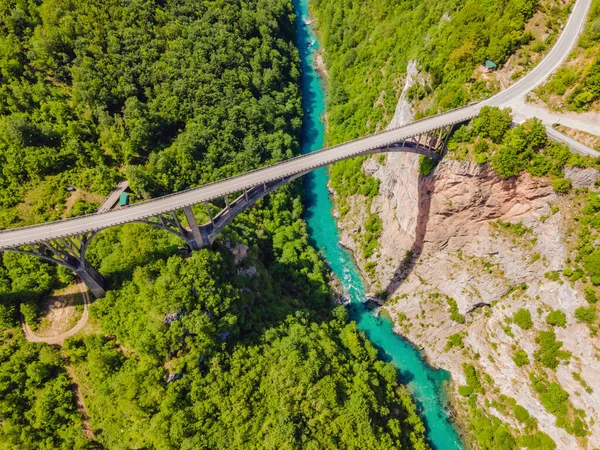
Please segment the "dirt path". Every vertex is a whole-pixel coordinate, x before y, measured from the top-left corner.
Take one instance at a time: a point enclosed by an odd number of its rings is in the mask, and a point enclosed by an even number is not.
[[[89,418],[85,404],[84,399],[79,389],[78,381],[74,370],[70,365],[66,365],[67,372],[73,383],[73,390],[76,396],[77,403],[79,412],[82,416],[83,420],[83,429],[84,433],[92,442],[95,438],[91,427],[89,423]]]
[[[81,317],[75,326],[69,330],[56,336],[42,337],[36,335],[25,321],[22,321],[22,326],[26,339],[31,342],[40,342],[53,345],[62,345],[67,338],[73,336],[83,328],[86,324],[89,316],[88,309],[90,301],[89,295],[86,287],[84,283],[80,281],[79,285],[84,301],[84,309]]]

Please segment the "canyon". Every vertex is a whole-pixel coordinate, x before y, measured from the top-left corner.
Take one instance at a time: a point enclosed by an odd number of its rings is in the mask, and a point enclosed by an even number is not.
[[[575,321],[574,310],[587,305],[581,283],[544,275],[565,270],[572,255],[578,194],[557,195],[545,180],[524,174],[506,181],[485,165],[445,158],[430,176],[419,175],[419,158],[412,155],[389,154],[385,160],[373,158],[364,161],[363,171],[380,180],[379,194],[369,203],[359,196],[349,199],[350,211],[338,220],[342,244],[353,251],[372,292],[371,298],[381,297],[382,308],[394,321],[396,331],[421,349],[431,366],[449,371],[452,376],[452,403],[461,418],[466,412],[457,388],[466,382],[462,363],[472,364],[489,382],[485,394],[479,396],[477,405],[516,429],[524,428],[515,418],[490,405],[501,395],[514,399],[537,420],[538,429],[566,448],[593,448],[600,445],[600,430],[592,425],[586,442],[571,435],[555,424],[556,418],[545,410],[529,379],[530,365],[518,368],[511,356],[515,348],[523,348],[531,361],[537,346],[535,340],[537,331],[548,329],[543,317],[552,310],[560,310],[567,315],[567,327],[556,329],[557,338],[572,355],[569,363],[559,365],[555,372],[546,369],[548,380],[556,381],[567,392],[574,408],[583,410],[590,425],[598,415],[600,399],[595,393],[600,389],[600,355],[598,337],[591,337],[586,325]],[[358,243],[363,221],[368,212],[379,215],[383,225],[378,252],[368,259],[362,258]],[[593,190],[598,171],[591,169],[569,169],[566,174],[575,187]],[[521,308],[529,309],[533,320],[533,328],[525,331],[512,323],[512,315]],[[462,337],[462,348],[449,348],[449,338],[458,334]],[[464,324],[451,319],[452,299]],[[515,225],[523,233],[514,233],[510,224]],[[573,374],[586,382],[587,391]],[[369,261],[375,270],[365,269]]]

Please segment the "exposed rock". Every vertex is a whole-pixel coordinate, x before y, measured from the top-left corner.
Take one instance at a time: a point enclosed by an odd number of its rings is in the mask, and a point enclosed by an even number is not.
[[[163,323],[167,325],[169,325],[173,322],[179,320],[181,317],[182,313],[180,310],[179,312],[175,312],[173,313],[167,314],[163,320]]]
[[[257,275],[257,270],[255,266],[251,266],[247,268],[239,268],[237,269],[237,273],[238,275],[246,277],[251,278]]]
[[[170,372],[168,373],[166,382],[167,384],[180,379],[183,377],[183,370],[178,371],[180,372]]]
[[[324,61],[323,54],[322,52],[318,51],[319,52],[315,52],[314,61],[313,65],[322,78],[326,79],[329,77],[326,65]]]
[[[565,178],[569,179],[573,182],[573,187],[578,188],[590,188],[595,186],[595,182],[600,178],[600,172],[593,168],[569,168],[565,170]]]
[[[231,250],[234,256],[234,259],[235,265],[239,265],[241,262],[245,260],[248,255],[248,251],[249,247],[247,245],[239,243],[236,243],[232,250]]]
[[[341,244],[353,251],[358,265],[371,291],[387,290],[389,300],[384,307],[396,324],[394,329],[420,348],[433,366],[446,369],[452,376],[453,402],[460,422],[466,418],[465,402],[457,394],[457,387],[466,382],[462,364],[468,362],[476,367],[482,377],[486,373],[493,387],[478,395],[478,406],[520,430],[524,428],[510,412],[503,412],[489,403],[502,395],[513,398],[537,420],[538,429],[551,437],[560,449],[600,448],[600,375],[600,343],[583,324],[578,324],[573,314],[578,307],[587,305],[580,282],[572,286],[565,278],[554,281],[544,274],[565,268],[572,251],[568,237],[573,221],[569,215],[573,208],[568,197],[556,195],[546,181],[525,174],[505,181],[486,166],[445,159],[428,178],[419,175],[419,158],[412,154],[390,153],[383,164],[380,157],[366,160],[362,170],[380,180],[379,195],[374,198],[368,211],[366,197],[354,196],[344,199],[349,211],[342,217],[337,213]],[[511,356],[516,348],[522,348],[532,362],[538,345],[535,341],[538,331],[549,328],[544,318],[550,310],[562,310],[567,316],[567,327],[556,329],[557,338],[572,355],[568,364],[562,363],[556,371],[546,370],[546,376],[566,390],[574,407],[584,411],[590,434],[586,441],[577,439],[556,425],[556,418],[544,408],[529,379],[532,364],[518,368]],[[369,213],[379,213],[383,226],[378,249],[368,260],[361,255],[362,226]],[[592,187],[600,176],[596,170],[570,169],[565,172],[575,187]],[[520,308],[529,309],[534,323],[533,329],[523,330],[512,323],[512,316]],[[407,106],[405,85],[392,126],[404,125],[403,112]],[[458,333],[463,336],[463,348],[448,348],[448,337]],[[453,299],[460,315],[451,320],[449,299]],[[578,373],[591,389],[591,394],[572,377]],[[365,271],[366,263],[375,263],[375,270]],[[409,72],[406,86],[413,82]]]
[[[418,174],[418,157],[406,154],[389,154],[384,165],[374,158],[365,162],[363,169],[380,180],[380,195],[373,200],[371,212],[378,212],[383,222],[379,253],[369,260],[376,262],[375,278],[363,271],[372,288],[387,288],[390,299],[384,307],[397,324],[400,313],[408,318],[408,326],[396,326],[395,330],[423,349],[428,362],[451,372],[455,388],[465,382],[462,363],[467,360],[492,378],[496,393],[512,397],[538,421],[538,428],[552,437],[560,448],[584,448],[581,443],[563,429],[556,426],[556,418],[545,410],[527,377],[532,366],[517,367],[512,358],[513,348],[523,348],[532,360],[537,347],[535,340],[538,330],[546,329],[545,316],[551,309],[559,309],[567,314],[568,326],[556,330],[557,337],[572,354],[570,365],[560,365],[555,374],[549,371],[567,392],[574,406],[584,410],[592,433],[588,438],[588,448],[600,447],[600,428],[592,425],[591,418],[598,422],[600,407],[600,396],[587,393],[573,377],[572,372],[578,372],[594,392],[600,392],[600,365],[597,339],[591,338],[586,327],[575,322],[574,310],[587,304],[579,285],[571,286],[568,281],[555,282],[545,277],[544,273],[564,269],[570,251],[566,237],[570,199],[555,194],[546,181],[525,174],[509,180],[502,179],[486,166],[445,159],[428,178]],[[355,250],[360,237],[353,238],[353,233],[366,217],[365,202],[357,197],[346,199],[351,211],[340,222],[342,243]],[[520,307],[530,309],[534,322],[534,330],[523,330],[506,322]],[[468,314],[464,325],[451,320],[446,296],[455,300],[460,314]],[[480,396],[480,406],[518,429],[520,425],[514,418],[484,404],[485,396]],[[448,350],[446,346],[449,336],[464,331],[464,350]],[[599,175],[577,170],[572,176],[591,185]],[[498,220],[526,227],[521,237],[509,228],[497,224]],[[415,254],[412,262],[406,262],[407,250]],[[357,256],[357,262],[363,270],[366,262]],[[502,330],[509,326],[513,337]]]

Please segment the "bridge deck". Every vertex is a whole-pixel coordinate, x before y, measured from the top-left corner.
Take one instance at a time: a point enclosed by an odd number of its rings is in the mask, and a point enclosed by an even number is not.
[[[267,182],[307,172],[340,160],[368,153],[380,148],[453,124],[463,122],[477,115],[483,106],[502,106],[514,99],[525,95],[544,81],[565,60],[583,28],[592,0],[577,0],[567,24],[559,40],[543,61],[527,75],[513,86],[484,102],[418,121],[403,127],[377,134],[256,170],[218,182],[134,205],[122,210],[112,211],[51,223],[0,232],[0,250],[101,229],[145,218],[217,198]]]

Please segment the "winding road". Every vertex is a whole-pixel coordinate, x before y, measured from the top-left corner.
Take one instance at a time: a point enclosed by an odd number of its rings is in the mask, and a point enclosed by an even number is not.
[[[89,309],[90,299],[86,285],[80,281],[79,286],[83,297],[84,305],[83,314],[75,326],[69,330],[55,336],[45,337],[41,337],[34,334],[30,327],[23,319],[22,324],[22,328],[26,339],[31,342],[39,342],[48,344],[61,346],[67,338],[72,336],[79,332],[86,324],[89,316],[88,307]]]
[[[57,222],[4,231],[0,233],[0,250],[89,232],[166,213],[203,202],[219,198],[276,180],[307,173],[317,168],[348,158],[369,153],[387,146],[455,124],[463,122],[477,116],[483,106],[506,106],[525,95],[545,81],[565,60],[576,43],[579,35],[583,29],[592,0],[577,0],[564,30],[556,44],[542,62],[523,78],[508,89],[483,102],[424,119],[404,126],[284,161],[217,182],[134,205],[124,209],[94,214]]]

